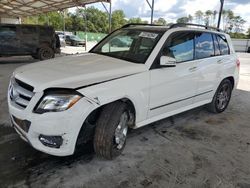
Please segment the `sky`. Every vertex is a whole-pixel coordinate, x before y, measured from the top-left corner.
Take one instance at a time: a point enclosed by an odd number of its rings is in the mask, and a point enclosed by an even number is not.
[[[205,10],[215,10],[219,11],[220,5],[220,0],[155,0],[155,4],[154,19],[162,17],[169,22],[174,22],[178,18],[189,14],[193,15],[197,10],[207,11]],[[147,0],[112,0],[112,10],[122,9],[125,13],[127,18],[135,17],[139,17],[145,20],[150,20],[150,9],[146,1]],[[246,28],[250,27],[250,0],[225,0],[225,4],[224,8],[234,10],[235,14],[240,16],[244,18],[247,22],[244,27]],[[100,9],[104,10],[100,2],[94,6]],[[93,6],[92,4],[88,6]],[[148,1],[151,2],[151,0]]]

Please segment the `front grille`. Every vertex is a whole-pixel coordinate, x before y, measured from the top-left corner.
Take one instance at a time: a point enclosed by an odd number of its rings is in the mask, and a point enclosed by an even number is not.
[[[17,79],[12,79],[11,82],[9,94],[11,101],[16,104],[19,108],[25,109],[28,105],[30,101],[34,95],[34,91],[33,93],[34,88],[31,86]]]

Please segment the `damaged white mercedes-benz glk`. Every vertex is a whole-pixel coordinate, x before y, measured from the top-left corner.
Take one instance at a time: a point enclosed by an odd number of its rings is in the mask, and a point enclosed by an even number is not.
[[[135,129],[156,121],[205,104],[210,111],[217,113],[223,112],[228,106],[233,88],[235,88],[238,82],[240,64],[235,53],[229,36],[217,29],[206,27],[202,30],[200,25],[175,24],[170,26],[161,26],[129,24],[113,32],[97,44],[89,53],[78,55],[63,57],[23,66],[17,69],[13,74],[9,85],[8,100],[9,111],[13,127],[21,137],[36,149],[49,154],[59,156],[71,155],[84,143],[93,142],[95,152],[99,156],[109,159],[116,157],[123,151],[126,141],[128,129]]]

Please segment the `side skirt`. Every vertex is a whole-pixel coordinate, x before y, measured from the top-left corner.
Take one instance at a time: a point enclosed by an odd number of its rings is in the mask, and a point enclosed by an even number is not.
[[[182,108],[169,112],[153,117],[149,119],[147,119],[141,122],[137,122],[134,128],[135,129],[139,128],[146,125],[160,120],[171,116],[176,115],[178,114],[192,109],[203,105],[208,104],[213,100],[211,99],[207,100],[206,100],[187,106]]]

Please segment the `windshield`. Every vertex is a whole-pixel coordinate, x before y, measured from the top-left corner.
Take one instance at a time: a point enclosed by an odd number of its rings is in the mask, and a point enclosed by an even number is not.
[[[81,40],[78,36],[74,35],[71,35],[70,38],[76,40]]]
[[[161,37],[162,36],[162,32],[156,31],[146,31],[131,29],[123,29],[115,32],[110,35],[101,42],[90,51],[90,52],[109,56],[129,61],[136,63],[145,63],[147,59],[151,53],[153,49]]]

